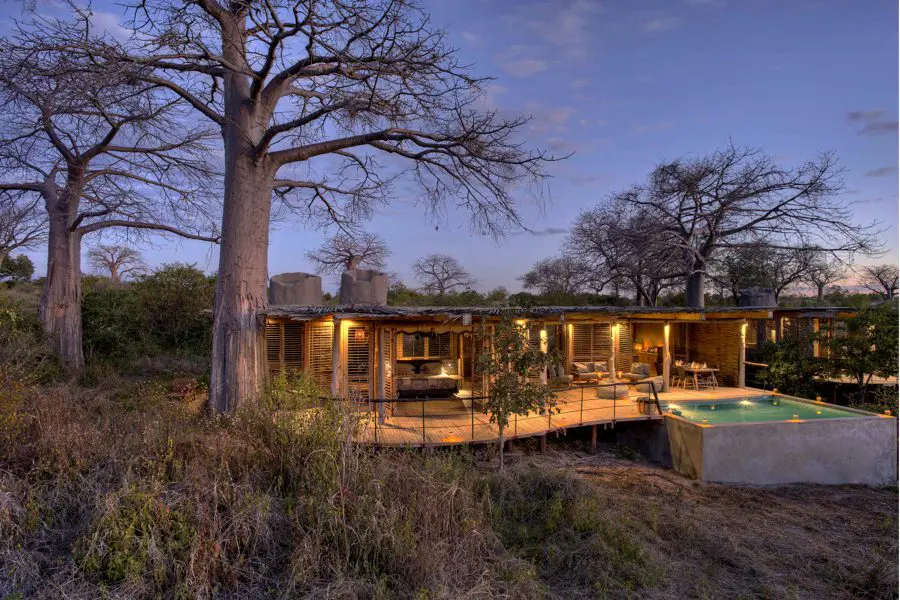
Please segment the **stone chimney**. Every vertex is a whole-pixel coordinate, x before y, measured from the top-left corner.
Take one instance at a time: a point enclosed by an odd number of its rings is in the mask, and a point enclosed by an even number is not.
[[[268,295],[270,305],[288,305],[319,306],[323,305],[322,284],[320,276],[303,273],[286,273],[271,276]]]
[[[349,269],[342,274],[339,296],[339,304],[373,305],[387,305],[388,278],[387,274],[378,271],[362,269]]]
[[[777,304],[773,290],[766,288],[754,287],[741,290],[738,306],[743,307],[775,307]]]

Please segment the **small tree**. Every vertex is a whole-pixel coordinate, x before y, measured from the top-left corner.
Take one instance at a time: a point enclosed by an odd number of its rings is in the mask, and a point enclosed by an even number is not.
[[[593,271],[585,262],[572,256],[564,256],[545,259],[539,261],[528,271],[518,278],[526,290],[535,289],[541,294],[545,296],[567,297],[583,292],[588,281],[592,275]]]
[[[439,296],[444,296],[448,293],[469,289],[474,285],[475,281],[471,276],[460,264],[455,258],[440,254],[432,254],[415,262],[412,267],[415,279],[422,285],[425,292]]]
[[[824,255],[814,259],[809,272],[806,278],[808,282],[815,286],[817,294],[817,302],[824,305],[826,289],[831,285],[839,281],[845,277],[846,273],[846,268],[844,264],[837,260]]]
[[[877,376],[885,377],[896,376],[898,371],[898,316],[896,308],[890,305],[883,305],[876,308],[862,310],[857,316],[844,320],[845,330],[837,329],[826,341],[831,359],[829,363],[830,371],[836,375],[849,375],[857,381],[858,390],[854,403],[865,404],[872,377]]]
[[[485,410],[490,416],[490,421],[497,424],[499,432],[500,468],[504,467],[504,433],[511,415],[526,415],[530,412],[537,412],[542,415],[554,409],[556,401],[548,386],[529,380],[529,376],[551,365],[551,356],[530,347],[527,336],[527,330],[507,316],[503,316],[488,339],[489,343],[479,357],[477,367],[482,374],[490,379],[490,391]]]
[[[15,257],[7,256],[3,259],[0,265],[0,280],[6,280],[12,282],[25,281],[29,281],[33,275],[34,271],[34,265],[28,256],[22,254]]]
[[[390,252],[385,241],[378,234],[362,233],[356,236],[343,232],[327,239],[317,250],[307,252],[306,256],[314,265],[316,272],[323,274],[338,274],[343,271],[358,268],[362,268],[379,270],[385,268],[385,261]]]
[[[890,300],[897,294],[898,286],[898,277],[900,277],[900,273],[897,265],[884,264],[861,267],[859,271],[861,285],[872,292],[879,295],[883,300]]]
[[[99,273],[107,273],[111,281],[118,283],[127,275],[136,275],[145,271],[146,267],[141,254],[138,250],[124,245],[101,245],[89,249],[88,259],[93,269]]]

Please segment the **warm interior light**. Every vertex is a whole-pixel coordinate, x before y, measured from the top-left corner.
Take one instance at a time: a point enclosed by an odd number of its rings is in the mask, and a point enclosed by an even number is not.
[[[364,329],[356,329],[354,333],[354,338],[357,342],[361,342],[365,341],[366,337],[366,333]]]
[[[753,403],[751,401],[747,400],[742,400],[738,403],[745,406],[751,406]]]
[[[799,415],[797,414],[793,414],[792,417],[793,420],[799,420]]]

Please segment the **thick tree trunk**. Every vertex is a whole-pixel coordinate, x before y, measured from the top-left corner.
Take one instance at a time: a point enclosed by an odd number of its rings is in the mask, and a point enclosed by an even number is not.
[[[697,271],[690,274],[687,279],[686,292],[686,306],[694,308],[703,308],[705,305],[705,283],[706,273],[701,271]]]
[[[824,304],[824,297],[825,285],[823,284],[817,284],[817,302],[820,304]]]
[[[242,403],[256,401],[266,378],[264,331],[264,320],[260,312],[266,308],[267,262],[269,223],[274,172],[234,147],[229,150],[226,143],[226,172],[219,268],[216,296],[209,403],[212,410],[219,413],[233,413]]]
[[[44,332],[50,337],[64,369],[70,372],[78,372],[85,366],[82,345],[81,292],[81,233],[71,230],[72,216],[75,209],[66,194],[44,192],[49,221],[47,276],[40,300],[40,319]]]

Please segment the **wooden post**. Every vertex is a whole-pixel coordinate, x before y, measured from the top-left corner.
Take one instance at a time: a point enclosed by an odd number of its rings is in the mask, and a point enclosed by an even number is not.
[[[619,325],[615,323],[610,326],[610,354],[608,368],[609,366],[610,377],[615,381],[617,378],[616,368],[618,344],[618,333]]]
[[[548,352],[548,337],[545,322],[541,322],[541,327],[539,331],[539,342],[540,352],[546,355]],[[548,384],[548,369],[545,365],[540,372],[540,382],[543,386]]]
[[[340,398],[342,390],[345,388],[344,381],[343,357],[344,322],[336,318],[334,320],[333,334],[332,367],[331,396],[335,398]]]
[[[386,364],[389,359],[388,355],[384,353],[384,341],[385,331],[382,326],[376,325],[373,332],[374,342],[374,353],[376,357],[375,364],[377,382],[376,393],[378,419],[383,422],[385,418],[386,378]]]
[[[671,326],[669,322],[664,323],[664,336],[663,359],[663,383],[661,391],[666,392],[670,391],[671,354],[670,347],[670,338]]]
[[[540,436],[540,452],[545,452],[547,448],[547,435],[545,434]]]
[[[598,425],[592,425],[591,430],[592,430],[591,435],[591,451],[590,449],[591,454],[596,454],[597,450],[598,430]]]
[[[738,379],[737,383],[738,387],[745,387],[746,383],[746,367],[745,363],[746,353],[746,337],[748,325],[746,321],[743,321],[740,326],[740,344],[738,362]]]

